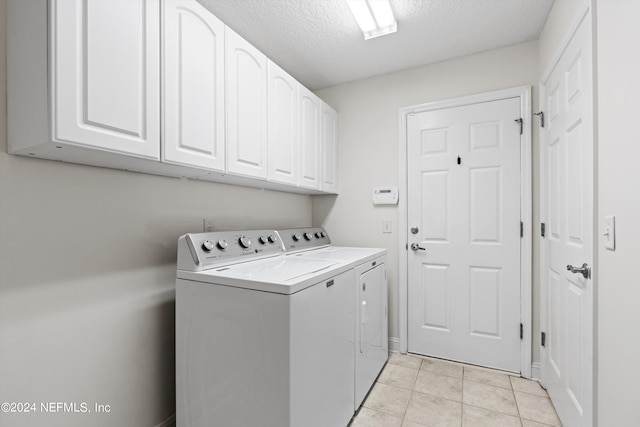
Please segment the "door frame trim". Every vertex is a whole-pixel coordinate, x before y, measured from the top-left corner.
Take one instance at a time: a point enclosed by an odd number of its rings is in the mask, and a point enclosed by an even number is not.
[[[520,204],[521,220],[524,224],[524,232],[520,242],[521,254],[521,265],[520,278],[521,290],[520,313],[523,330],[523,338],[520,345],[520,368],[522,377],[531,378],[532,342],[532,236],[533,229],[532,218],[532,169],[531,86],[523,86],[481,93],[468,96],[404,107],[399,110],[399,192],[400,196],[399,209],[398,247],[399,259],[399,347],[400,353],[407,353],[408,345],[408,245],[407,167],[407,116],[417,113],[512,98],[520,98],[520,105],[523,122],[523,133],[521,137],[521,200]]]

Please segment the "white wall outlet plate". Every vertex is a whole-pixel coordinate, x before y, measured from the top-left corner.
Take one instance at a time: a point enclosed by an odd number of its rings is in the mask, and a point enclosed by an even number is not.
[[[611,215],[605,217],[604,229],[603,236],[603,242],[604,248],[611,250],[615,250],[615,216]]]

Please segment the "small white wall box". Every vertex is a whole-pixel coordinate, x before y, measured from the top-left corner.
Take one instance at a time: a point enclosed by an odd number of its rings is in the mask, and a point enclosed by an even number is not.
[[[396,205],[398,202],[398,187],[377,187],[373,189],[372,197],[372,201],[374,205]]]

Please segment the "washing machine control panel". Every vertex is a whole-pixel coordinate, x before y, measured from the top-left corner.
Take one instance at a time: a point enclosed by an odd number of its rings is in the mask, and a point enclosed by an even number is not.
[[[179,245],[178,261],[181,268],[192,271],[198,271],[252,259],[280,255],[283,251],[281,241],[274,230],[245,230],[241,231],[230,231],[187,234],[179,239],[183,241],[183,248]],[[181,252],[186,252],[187,248],[191,257],[186,257]],[[188,261],[192,261],[193,265],[191,268]]]
[[[285,252],[288,253],[311,249],[330,245],[331,241],[327,232],[321,227],[311,227],[309,228],[300,228],[280,230],[275,231],[282,241],[283,247]]]

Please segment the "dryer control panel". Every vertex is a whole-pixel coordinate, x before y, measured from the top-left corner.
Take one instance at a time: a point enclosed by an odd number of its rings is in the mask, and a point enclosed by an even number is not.
[[[325,229],[321,227],[312,227],[308,228],[299,228],[280,230],[275,231],[282,241],[284,253],[289,253],[316,248],[327,246],[331,244],[331,241],[329,236]]]
[[[178,245],[178,270],[199,271],[226,265],[282,254],[282,243],[274,230],[243,230],[239,231],[228,231],[187,234],[179,238]]]

